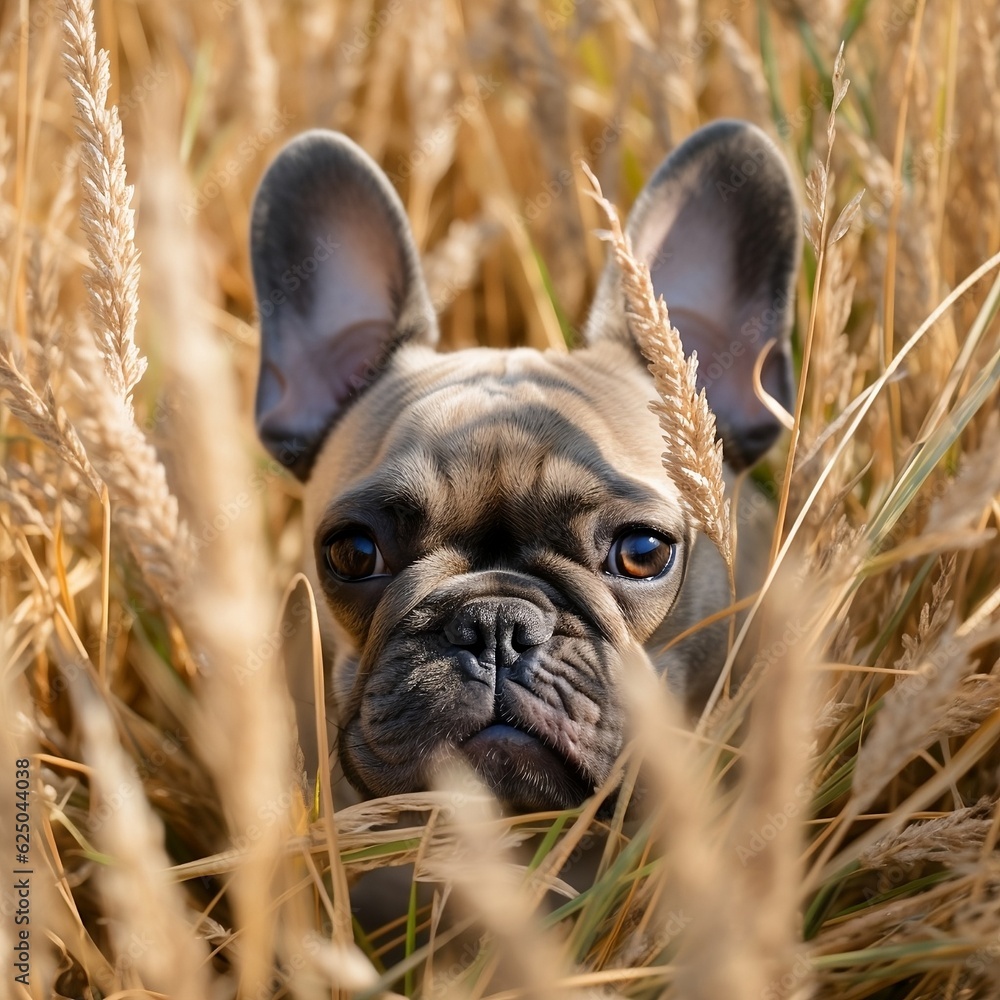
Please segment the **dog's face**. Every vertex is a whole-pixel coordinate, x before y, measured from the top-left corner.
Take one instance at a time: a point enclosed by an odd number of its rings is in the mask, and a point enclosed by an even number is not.
[[[435,352],[436,324],[401,203],[379,168],[344,136],[312,131],[290,144],[266,173],[255,201],[252,228],[253,271],[262,321],[262,359],[257,401],[258,430],[268,450],[305,482],[304,513],[309,562],[332,672],[332,707],[344,772],[367,797],[426,788],[441,756],[459,750],[509,807],[524,809],[575,806],[607,777],[626,737],[619,681],[621,651],[642,642],[689,704],[705,696],[724,660],[725,629],[710,630],[658,657],[663,642],[728,601],[726,570],[709,542],[698,540],[661,465],[663,442],[648,404],[655,394],[643,360],[628,332],[616,272],[604,274],[581,348],[568,354],[521,349]],[[663,163],[634,207],[627,228],[637,253],[646,259],[688,350],[697,349],[731,469],[746,468],[772,443],[780,427],[754,394],[752,368],[760,360],[762,385],[787,408],[792,400],[788,347],[791,289],[799,247],[797,209],[786,168],[763,133],[743,123],[721,122],[700,131]],[[312,710],[305,695],[298,721],[308,759]],[[310,688],[292,677],[293,693]]]

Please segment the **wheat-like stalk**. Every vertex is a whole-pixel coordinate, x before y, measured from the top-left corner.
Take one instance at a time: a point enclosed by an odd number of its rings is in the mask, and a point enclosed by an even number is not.
[[[12,488],[10,478],[4,468],[0,466],[0,505],[5,505],[7,514],[12,523],[32,527],[46,537],[51,539],[52,533],[38,508],[29,501],[20,490]]]
[[[915,824],[883,838],[859,856],[858,863],[866,869],[880,869],[892,864],[904,866],[930,861],[946,861],[952,864],[959,860],[971,862],[981,850],[992,826],[992,803],[988,797],[984,797],[971,806],[957,809],[940,817]]]
[[[857,758],[853,786],[856,808],[861,811],[871,804],[889,777],[894,776],[911,757],[934,738],[935,730],[955,698],[958,687],[975,666],[969,660],[972,650],[982,641],[976,635],[962,634],[948,625],[953,605],[946,598],[954,576],[954,558],[945,565],[932,593],[932,599],[922,609],[916,637],[902,636],[904,651],[894,665],[903,675],[887,695],[869,736]]]
[[[620,271],[628,324],[648,363],[660,399],[650,406],[658,416],[662,435],[667,448],[662,457],[664,468],[679,490],[681,504],[694,523],[715,543],[732,572],[733,562],[729,501],[725,496],[722,443],[716,436],[716,420],[708,404],[705,390],[697,388],[697,352],[686,357],[679,333],[670,321],[667,303],[655,294],[648,266],[634,256],[630,242],[623,230],[616,209],[603,197],[597,177],[583,164],[594,189],[593,195],[609,220],[612,250]]]
[[[188,536],[166,478],[165,469],[135,420],[131,394],[147,366],[133,339],[138,308],[139,254],[134,242],[132,187],[126,184],[123,134],[116,106],[107,107],[110,75],[107,51],[97,48],[91,0],[66,0],[64,68],[75,99],[84,172],[79,209],[81,224],[88,240],[91,268],[84,276],[95,326],[93,342],[85,331],[79,331],[73,346],[79,393],[91,401],[79,428],[114,504],[116,522],[162,607],[174,614],[190,554]],[[103,363],[104,379],[98,372],[91,343],[95,342]]]
[[[131,393],[145,371],[146,363],[133,340],[138,308],[139,254],[134,242],[133,211],[130,206],[134,188],[126,184],[123,135],[117,107],[107,107],[110,76],[108,53],[97,48],[91,0],[67,0],[65,11],[65,41],[64,62],[76,104],[84,173],[79,216],[88,241],[91,269],[84,277],[96,326],[96,338],[104,360],[105,371],[114,390],[131,407]]]
[[[155,450],[135,421],[131,406],[112,390],[101,373],[93,339],[87,330],[78,330],[71,344],[71,367],[78,394],[88,396],[88,412],[78,420],[79,431],[94,464],[107,484],[113,508],[115,528],[120,531],[161,607],[175,615],[178,610],[178,600],[192,563],[193,551],[189,531],[180,516],[178,503],[167,480],[166,471]]]
[[[57,404],[50,385],[46,386],[44,395],[39,395],[11,356],[0,349],[0,390],[5,392],[10,412],[42,442],[52,449],[56,455],[88,481],[97,494],[101,493],[102,479],[91,463],[84,446],[63,408]]]
[[[459,219],[452,223],[446,236],[437,243],[431,252],[423,255],[422,262],[430,299],[437,312],[445,311],[459,295],[473,283],[477,275],[485,249],[496,232],[498,227],[486,220],[467,221]]]
[[[147,262],[158,279],[146,300],[174,333],[163,355],[164,376],[174,396],[187,404],[170,414],[170,425],[186,445],[184,462],[176,475],[177,496],[199,555],[184,583],[187,635],[196,644],[204,667],[192,721],[193,740],[216,778],[220,801],[233,841],[246,842],[246,830],[255,830],[248,852],[226,886],[242,933],[238,955],[241,982],[248,995],[266,995],[271,969],[270,947],[276,939],[288,942],[305,934],[299,923],[305,901],[293,895],[287,906],[278,907],[274,897],[295,884],[292,869],[274,863],[283,838],[289,835],[300,792],[292,785],[291,739],[282,705],[282,681],[274,663],[250,667],[263,638],[280,626],[273,596],[260,582],[268,573],[261,521],[250,512],[232,519],[207,542],[204,528],[246,488],[254,472],[247,454],[232,445],[240,439],[236,382],[224,351],[201,319],[200,301],[211,294],[198,269],[198,247],[178,208],[190,198],[176,160],[181,121],[170,122],[169,105],[159,113],[164,127],[147,148],[139,176],[148,194]],[[339,897],[348,930],[334,940],[339,945],[350,930],[348,900]]]
[[[108,925],[115,959],[115,981],[104,984],[109,994],[117,987],[143,984],[171,996],[196,998],[209,996],[206,943],[197,932],[198,915],[186,906],[182,892],[166,872],[169,862],[164,845],[163,825],[144,795],[136,769],[120,742],[113,715],[80,673],[70,680],[76,697],[82,737],[82,755],[89,765],[95,817],[91,833],[97,846],[113,859],[113,863],[100,866],[98,882],[105,905],[116,916]],[[135,948],[136,938],[143,943],[143,948]]]
[[[995,152],[1000,138],[999,5],[854,5],[848,28],[816,0],[773,6],[731,5],[723,25],[690,0],[677,0],[669,18],[638,0],[542,4],[439,3],[448,30],[397,0],[283,6],[222,0],[171,17],[167,5],[102,4],[96,23],[107,57],[94,44],[88,0],[5,5],[0,38],[0,446],[0,742],[8,759],[31,757],[33,877],[32,995],[328,996],[596,995],[861,1000],[892,995],[967,998],[996,994],[998,919],[996,744],[1000,729],[997,606],[996,385],[984,382],[999,346],[993,282],[1000,208]],[[788,524],[821,482],[795,535],[805,557],[789,590],[771,587],[744,645],[758,664],[690,734],[638,654],[634,752],[622,760],[623,795],[653,815],[644,832],[620,809],[609,832],[593,803],[569,815],[500,818],[472,841],[449,793],[417,793],[308,815],[288,775],[280,696],[264,663],[279,631],[269,592],[292,577],[301,556],[299,488],[269,466],[249,466],[249,386],[256,370],[245,219],[258,176],[282,139],[269,121],[277,100],[293,128],[341,127],[396,176],[420,241],[444,345],[563,346],[563,334],[582,323],[605,257],[580,231],[607,223],[571,181],[580,162],[599,165],[608,198],[635,193],[662,153],[712,117],[748,118],[780,138],[794,176],[804,181],[814,262],[798,285],[800,373],[791,456],[757,472]],[[407,864],[436,902],[352,945],[345,877]],[[128,174],[142,200],[143,306],[135,315],[129,196],[118,141],[135,127],[152,162],[178,175]],[[598,838],[598,881],[574,899],[539,910],[541,886],[569,895],[570,861]],[[931,317],[884,405],[867,394],[891,360],[884,352]],[[48,59],[66,3],[75,107]],[[129,346],[133,318],[140,343],[158,344],[164,396],[143,379],[127,399],[143,361]],[[221,537],[203,545],[222,502],[244,495],[251,503]],[[848,114],[829,114],[852,100],[836,39],[848,32],[859,94]],[[745,487],[731,502],[746,544],[759,495]],[[465,948],[441,911],[447,897],[474,921]],[[143,431],[147,415],[176,460],[165,469]],[[950,588],[932,583],[936,555],[956,556]],[[199,206],[190,231],[165,226],[184,202]],[[97,264],[74,229],[83,199]],[[13,810],[0,810],[0,842],[13,843]],[[510,865],[531,894],[526,904],[506,877]],[[510,979],[484,981],[493,955]],[[798,706],[815,678],[819,710]],[[199,552],[188,564],[182,513]],[[107,486],[112,524],[93,495]],[[799,716],[812,728],[804,746],[794,729]],[[884,539],[862,564],[860,543]],[[914,441],[927,461],[902,461]],[[78,125],[86,148],[65,148]],[[162,915],[142,910],[145,891]]]

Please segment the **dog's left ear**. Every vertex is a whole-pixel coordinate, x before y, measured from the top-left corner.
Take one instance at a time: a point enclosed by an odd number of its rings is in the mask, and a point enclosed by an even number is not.
[[[664,161],[639,196],[629,216],[627,232],[637,257],[648,264],[656,293],[662,295],[688,354],[697,350],[699,384],[705,387],[717,421],[727,463],[738,469],[750,466],[774,443],[782,425],[758,399],[753,388],[753,366],[762,351],[769,349],[760,374],[763,388],[789,411],[795,402],[788,335],[792,324],[794,283],[801,247],[800,212],[787,166],[769,138],[757,127],[738,121],[718,121],[696,132]],[[584,334],[588,344],[604,338],[630,340],[617,266],[608,262]]]

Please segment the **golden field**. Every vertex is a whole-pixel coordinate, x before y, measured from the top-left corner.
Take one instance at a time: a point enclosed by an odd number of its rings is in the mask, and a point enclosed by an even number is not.
[[[1000,332],[1000,6],[965,0],[836,3],[656,0],[410,0],[102,2],[21,2],[0,6],[0,642],[3,778],[0,996],[46,998],[490,997],[863,998],[964,998],[1000,996],[1000,570],[1000,439],[997,426]],[[800,386],[789,433],[756,473],[779,517],[767,587],[753,600],[755,668],[689,729],[658,690],[648,692],[622,767],[630,782],[643,761],[653,781],[641,823],[596,819],[597,801],[569,813],[499,818],[473,788],[454,787],[333,810],[329,787],[309,799],[297,777],[280,671],[281,601],[301,561],[299,488],[257,445],[251,419],[258,346],[246,240],[252,195],[263,170],[285,141],[311,126],[345,130],[385,167],[407,207],[447,346],[524,344],[563,351],[581,326],[607,250],[593,232],[607,225],[582,171],[590,165],[609,200],[625,211],[662,157],[700,124],[718,117],[743,117],[765,128],[787,156],[801,194],[806,232],[793,338]],[[413,869],[425,892],[378,934],[352,927],[349,896],[361,871]],[[559,879],[565,863],[604,843],[595,884],[578,894]]]

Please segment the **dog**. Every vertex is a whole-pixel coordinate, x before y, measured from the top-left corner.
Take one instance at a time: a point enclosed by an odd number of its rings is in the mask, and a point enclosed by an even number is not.
[[[435,351],[438,328],[403,205],[377,164],[346,136],[317,129],[292,140],[266,170],[252,205],[251,260],[262,334],[255,421],[262,444],[302,483],[308,574],[316,595],[328,672],[329,712],[343,773],[364,799],[426,789],[443,757],[459,752],[508,809],[526,811],[575,807],[607,779],[628,735],[621,689],[621,652],[637,641],[691,712],[703,705],[725,660],[728,622],[706,627],[664,651],[669,640],[730,602],[727,570],[715,547],[691,525],[662,466],[663,439],[649,404],[656,394],[644,359],[628,328],[618,272],[610,262],[599,283],[579,347],[567,353],[524,348]],[[788,167],[766,134],[750,124],[727,119],[699,129],[661,163],[631,209],[626,229],[637,257],[646,262],[687,352],[698,351],[699,376],[714,411],[730,482],[750,468],[776,441],[782,425],[754,390],[754,366],[768,395],[790,410],[794,391],[789,342],[801,230],[798,204]],[[738,589],[745,593],[758,584],[772,527],[766,503],[739,528]],[[289,678],[307,768],[317,770],[311,659],[292,659]]]

